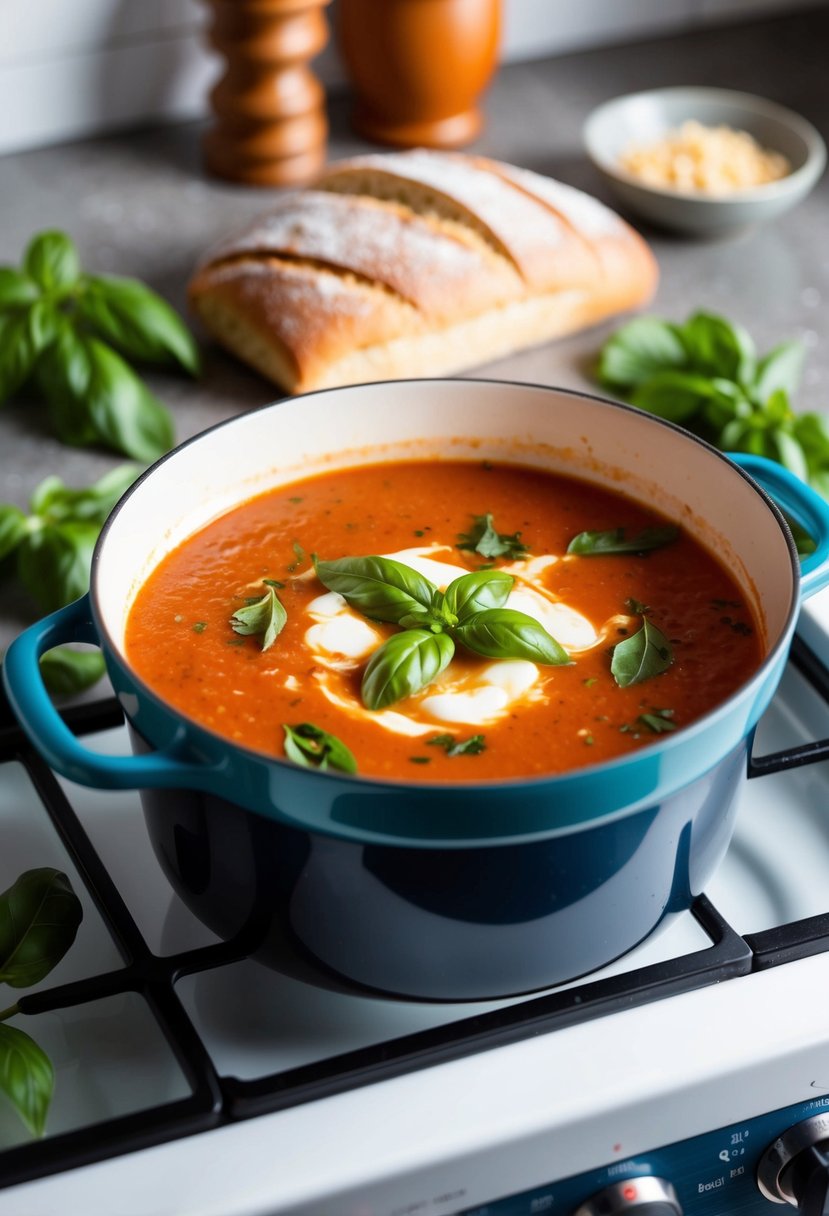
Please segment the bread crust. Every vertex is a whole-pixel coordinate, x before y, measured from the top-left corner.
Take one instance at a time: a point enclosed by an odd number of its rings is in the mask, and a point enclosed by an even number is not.
[[[282,194],[269,213],[208,251],[188,287],[190,305],[212,337],[291,394],[339,384],[456,372],[591,325],[615,313],[640,306],[650,300],[657,282],[656,261],[643,239],[607,207],[570,187],[523,169],[487,159],[420,151],[353,158],[330,167],[314,188]]]

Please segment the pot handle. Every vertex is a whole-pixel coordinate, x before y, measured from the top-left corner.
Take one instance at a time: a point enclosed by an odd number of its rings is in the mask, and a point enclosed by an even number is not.
[[[66,725],[47,693],[40,673],[39,659],[47,651],[65,642],[86,642],[99,644],[90,609],[89,596],[85,595],[71,604],[47,616],[24,631],[8,647],[3,660],[3,678],[10,705],[28,738],[53,769],[77,783],[97,788],[132,789],[143,787],[201,787],[209,773],[215,778],[222,766],[188,764],[173,755],[175,741],[166,749],[145,755],[116,757],[101,754],[84,747]]]
[[[800,598],[806,599],[829,583],[829,504],[796,475],[778,463],[764,457],[740,452],[728,452],[728,457],[752,477],[772,498],[777,505],[803,527],[815,543],[815,551],[801,559]]]

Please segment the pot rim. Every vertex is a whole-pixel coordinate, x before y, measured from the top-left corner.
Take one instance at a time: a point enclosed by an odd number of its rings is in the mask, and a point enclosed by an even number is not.
[[[723,452],[672,421],[651,414],[625,402],[581,390],[547,384],[482,377],[411,377],[324,388],[294,396],[286,395],[216,423],[182,441],[147,468],[125,492],[103,525],[92,555],[90,583],[90,606],[103,651],[128,671],[133,686],[146,698],[221,747],[239,754],[251,762],[297,772],[298,766],[285,757],[261,752],[234,741],[190,717],[161,697],[137,674],[105,624],[98,598],[98,572],[107,538],[127,501],[154,475],[155,471],[183,451],[215,432],[284,403],[312,398],[319,395],[406,384],[441,384],[484,385],[559,394],[630,413],[650,424],[667,428],[691,443],[700,446],[751,486],[762,499],[782,533],[789,553],[792,593],[784,624],[767,655],[731,695],[697,720],[668,736],[664,735],[626,755],[560,772],[469,781],[410,780],[327,770],[306,770],[317,778],[346,783],[352,788],[452,792],[473,796],[475,792],[535,789],[553,783],[560,786],[582,779],[621,776],[643,759],[668,754],[711,728],[717,719],[727,716],[752,685],[760,682],[779,659],[781,650],[789,645],[801,604],[797,590],[800,579],[799,558],[793,536],[783,513],[766,490]],[[710,768],[722,758],[719,754],[712,759]]]

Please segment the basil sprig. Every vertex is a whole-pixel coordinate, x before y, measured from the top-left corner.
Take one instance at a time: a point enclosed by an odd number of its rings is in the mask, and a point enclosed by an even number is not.
[[[520,539],[520,531],[512,534],[500,533],[495,529],[492,514],[474,516],[474,527],[470,532],[459,534],[457,548],[462,551],[473,551],[486,558],[493,558],[506,556],[514,560],[523,560],[529,555],[530,550]]]
[[[635,633],[616,645],[613,649],[611,665],[611,673],[619,686],[624,687],[638,683],[663,673],[672,665],[674,658],[672,650],[667,638],[647,617],[643,615],[641,628]]]
[[[146,463],[157,458],[174,444],[174,431],[169,413],[131,368],[126,359],[175,365],[195,376],[200,370],[197,345],[174,309],[139,280],[83,274],[75,246],[65,233],[50,230],[36,235],[25,249],[22,267],[0,266],[0,403],[32,381],[46,400],[53,427],[61,441],[75,446],[102,445]]]
[[[722,450],[754,453],[779,462],[829,500],[829,417],[819,412],[795,412],[792,402],[799,385],[805,352],[801,343],[787,340],[760,358],[751,337],[743,328],[715,315],[699,312],[680,325],[655,317],[639,317],[621,327],[602,347],[598,370],[599,381],[641,409],[680,424]]]
[[[238,634],[244,636],[262,636],[261,650],[265,651],[271,647],[287,621],[287,612],[276,593],[273,583],[269,581],[264,595],[234,612],[230,621],[232,629]]]
[[[648,552],[666,546],[676,540],[679,534],[679,529],[672,525],[648,527],[629,537],[625,528],[621,527],[605,531],[585,531],[574,536],[568,545],[566,553],[584,556],[598,556]]]
[[[285,755],[299,766],[325,771],[333,769],[348,773],[357,773],[357,763],[353,754],[339,738],[310,723],[301,723],[294,727],[283,723]]]
[[[15,988],[29,987],[41,981],[61,960],[75,939],[82,917],[82,907],[66,875],[52,867],[25,871],[10,888],[0,895],[0,982]],[[0,1091],[12,1102],[25,1126],[35,1136],[42,1136],[54,1088],[54,1071],[48,1055],[26,1032],[7,1024],[8,1019],[22,1012],[15,1004],[0,1013]]]
[[[364,672],[360,695],[369,709],[384,708],[430,685],[451,661],[457,642],[477,654],[497,659],[522,658],[545,664],[569,664],[569,655],[531,616],[504,607],[515,579],[502,571],[479,571],[458,577],[442,592],[429,580],[393,559],[373,556],[314,562],[316,573],[325,586],[340,593],[346,601],[371,619],[402,625],[405,631],[390,637],[371,657]]]
[[[141,471],[140,465],[127,464],[113,469],[90,487],[77,489],[66,486],[58,476],[48,477],[37,486],[30,501],[28,514],[13,504],[0,505],[0,560],[7,570],[12,569],[26,590],[41,610],[50,612],[65,606],[87,592],[93,550],[102,526],[115,504]],[[50,692],[65,694],[77,692],[92,685],[104,675],[105,665],[100,652],[72,650],[64,647],[48,652],[41,660],[41,673]]]

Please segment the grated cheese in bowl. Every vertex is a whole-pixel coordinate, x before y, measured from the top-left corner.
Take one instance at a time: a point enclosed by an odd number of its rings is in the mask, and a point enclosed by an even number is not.
[[[791,166],[784,155],[762,147],[749,133],[726,126],[708,127],[695,120],[689,120],[655,141],[645,144],[631,144],[619,157],[620,166],[644,184],[655,188],[691,193],[696,192],[712,195],[728,194],[757,187],[783,178],[791,172]]]

